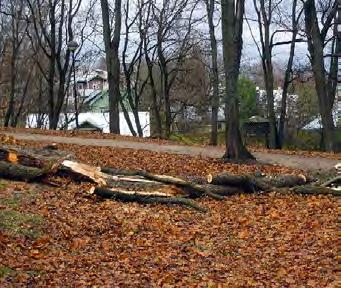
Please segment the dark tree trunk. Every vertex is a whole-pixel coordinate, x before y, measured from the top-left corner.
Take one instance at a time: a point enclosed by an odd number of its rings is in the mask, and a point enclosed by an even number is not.
[[[254,158],[247,150],[242,141],[239,125],[239,111],[238,102],[237,83],[239,75],[242,46],[242,33],[244,9],[245,0],[239,0],[233,1],[227,0],[222,0],[222,22],[223,44],[224,64],[226,88],[225,97],[225,114],[227,126],[226,135],[226,150],[224,158],[235,159],[243,159]]]
[[[129,116],[129,113],[126,108],[124,104],[123,99],[120,99],[120,105],[124,115],[126,121],[130,131],[132,134],[132,136],[136,137],[137,135],[135,130],[132,124],[131,120]]]
[[[49,63],[50,61],[49,73],[48,80],[49,78],[48,85],[48,103],[49,129],[51,129],[56,130],[58,125],[58,118],[56,118],[55,113],[55,108],[54,93],[54,89],[55,69],[55,61],[54,57],[51,57]]]
[[[134,72],[135,66],[138,59],[138,66],[135,78],[136,80],[136,85],[137,85],[139,74],[139,66],[141,62],[142,52],[143,38],[140,42],[137,49],[133,52],[133,56],[130,60],[130,63],[127,63],[126,59],[128,47],[129,39],[130,29],[137,20],[138,18],[140,21],[138,28],[141,29],[142,22],[141,15],[143,9],[144,3],[141,4],[135,17],[134,17],[129,24],[130,1],[126,0],[126,5],[124,9],[125,13],[125,37],[122,54],[122,64],[124,72],[126,87],[126,96],[130,107],[134,117],[136,128],[137,133],[136,134],[134,127],[127,125],[133,129],[130,128],[132,135],[142,137],[143,133],[141,126],[140,121],[138,114],[139,95],[137,95],[137,91],[135,88],[135,94],[133,95],[132,83],[132,79]]]
[[[217,52],[217,43],[215,35],[214,18],[213,20],[215,5],[214,0],[205,0],[208,22],[210,38],[211,54],[211,71],[210,75],[211,79],[211,85],[213,89],[211,104],[211,134],[210,145],[217,145],[218,133],[218,121],[219,97],[219,80],[218,75]]]
[[[32,70],[30,70],[25,85],[22,97],[21,98],[20,104],[16,114],[12,119],[11,122],[11,127],[16,127],[18,123],[19,119],[19,118],[22,114],[22,113],[24,106],[25,102],[28,92],[28,88],[31,78],[32,74]]]
[[[333,121],[332,110],[335,97],[335,93],[328,93],[328,86],[324,61],[324,41],[326,35],[322,32],[325,30],[320,30],[318,23],[316,8],[314,0],[307,0],[304,5],[305,19],[305,29],[307,34],[308,44],[308,51],[309,49],[311,63],[315,80],[315,85],[317,93],[323,128],[323,137],[325,149],[328,151],[334,151],[335,149],[334,123]],[[332,13],[336,13],[336,8],[331,12]],[[330,25],[328,22],[323,25]],[[333,77],[331,74],[329,77]]]
[[[170,136],[171,132],[171,125],[172,121],[171,116],[171,108],[169,90],[169,74],[166,60],[163,53],[162,41],[163,41],[161,34],[163,33],[162,29],[158,30],[157,51],[158,56],[159,60],[159,64],[161,75],[161,93],[164,104],[165,116],[165,137],[167,140]]]
[[[288,91],[291,80],[292,74],[292,68],[294,55],[295,45],[294,34],[293,36],[292,41],[290,49],[290,53],[289,58],[286,69],[285,74],[281,103],[280,118],[279,122],[278,137],[278,148],[282,149],[284,142],[284,133],[286,116]]]
[[[278,140],[279,148],[282,148],[284,143],[284,133],[286,116],[287,104],[287,98],[289,86],[291,82],[292,78],[292,69],[296,43],[296,38],[298,31],[298,23],[300,16],[296,18],[296,14],[297,0],[294,0],[292,6],[292,36],[291,40],[289,57],[286,68],[282,94],[281,105],[280,117],[278,133]]]
[[[11,118],[14,116],[15,96],[16,90],[15,92],[16,80],[16,61],[17,55],[16,40],[12,38],[12,52],[10,64],[11,73],[10,90],[10,97],[8,107],[5,115],[4,124],[5,127],[8,127],[10,123]]]
[[[146,35],[145,34],[143,35],[144,41],[144,48],[145,58],[148,70],[149,86],[150,84],[151,89],[151,93],[152,107],[151,107],[153,118],[155,122],[155,132],[153,136],[157,138],[161,138],[162,136],[162,125],[160,112],[158,103],[157,99],[157,95],[156,88],[153,75],[153,64],[150,58],[149,59],[148,51]]]
[[[253,0],[254,5],[257,15],[258,26],[260,33],[260,37],[261,47],[260,51],[264,76],[264,81],[266,90],[267,104],[267,115],[269,122],[270,129],[269,138],[269,147],[274,149],[278,148],[278,139],[276,117],[274,109],[274,96],[273,92],[274,80],[272,60],[272,40],[270,34],[270,27],[272,19],[273,8],[270,0],[267,4],[265,0]],[[259,3],[259,9],[257,3]]]
[[[111,133],[118,134],[120,133],[119,122],[119,110],[120,88],[120,65],[118,52],[120,39],[121,23],[121,0],[115,0],[114,15],[115,13],[115,23],[114,28],[113,39],[111,39],[111,33],[109,11],[110,11],[109,6],[107,0],[101,0],[101,4],[103,27],[103,36],[105,47],[106,59],[108,74],[109,96],[109,114],[110,120],[109,124]]]

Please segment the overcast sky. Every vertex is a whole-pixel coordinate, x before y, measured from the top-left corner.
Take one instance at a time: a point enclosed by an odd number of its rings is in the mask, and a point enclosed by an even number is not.
[[[245,20],[243,30],[243,57],[242,62],[259,62],[260,60],[258,51],[251,33]],[[290,45],[284,45],[280,46],[276,46],[273,51],[274,62],[284,66],[287,61]],[[305,43],[297,43],[295,54],[295,62],[299,61],[301,63],[308,61],[307,54],[307,48]],[[220,8],[218,5],[218,10],[215,15],[216,32],[216,36],[219,42],[222,36],[221,31],[220,12]],[[254,9],[252,0],[246,0],[246,17],[255,19]],[[88,47],[99,48],[103,49],[103,45],[102,36],[99,32],[92,44],[85,45]],[[259,39],[258,24],[254,21],[249,21],[253,34],[257,42]],[[207,22],[201,23],[199,29],[209,38]],[[276,40],[289,40],[291,37],[291,33],[280,33]],[[100,8],[98,4],[96,13],[98,21],[96,29],[99,30],[102,23],[100,17]],[[205,6],[202,5],[200,9],[197,10],[198,18],[206,14]],[[291,0],[284,0],[283,3],[287,3],[289,7]],[[124,38],[122,36],[121,49],[123,45]],[[135,42],[138,38],[136,34]],[[122,29],[124,30],[124,25],[122,25]],[[221,55],[221,46],[219,49]],[[132,4],[135,0],[131,0]]]

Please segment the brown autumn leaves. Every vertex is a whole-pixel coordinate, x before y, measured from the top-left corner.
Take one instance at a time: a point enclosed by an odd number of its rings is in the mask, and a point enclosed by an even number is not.
[[[42,185],[3,181],[0,187],[0,211],[15,211],[19,215],[36,215],[44,220],[35,225],[23,221],[19,222],[20,228],[35,229],[37,233],[25,235],[18,230],[0,226],[0,287],[30,286],[37,287],[59,287],[63,286],[90,287],[333,287],[336,251],[336,225],[337,209],[336,199],[328,196],[315,196],[283,195],[272,193],[265,195],[236,195],[221,201],[203,199],[198,201],[210,208],[206,215],[175,206],[145,205],[102,200],[84,193],[88,189],[89,183],[72,183],[66,178],[59,178],[60,187],[51,187]],[[60,145],[60,149],[72,151],[83,163],[129,169],[144,169],[154,173],[182,176],[198,176],[225,171],[238,174],[258,171],[264,173],[299,173],[295,170],[276,166],[223,164],[218,160],[194,158],[187,156],[123,149],[69,145]],[[44,145],[19,141],[19,145],[40,146]]]

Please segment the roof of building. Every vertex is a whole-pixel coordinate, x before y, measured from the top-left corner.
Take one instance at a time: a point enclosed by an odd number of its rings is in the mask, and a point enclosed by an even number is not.
[[[92,80],[96,79],[107,80],[107,71],[99,69],[93,69],[87,72],[81,72],[76,75],[76,83],[86,83]]]
[[[314,119],[303,127],[302,130],[312,130],[321,129],[323,128],[322,124],[322,120],[320,116]],[[336,112],[333,116],[334,123],[335,127],[338,121],[338,118]]]

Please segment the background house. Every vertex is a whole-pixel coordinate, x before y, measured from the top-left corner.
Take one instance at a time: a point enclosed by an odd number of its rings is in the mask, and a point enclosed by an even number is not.
[[[92,69],[85,71],[84,69],[80,69],[76,75],[76,88],[78,104],[78,115],[79,129],[88,130],[100,131],[104,133],[109,133],[109,98],[108,89],[107,72],[100,69]],[[76,129],[75,110],[74,84],[72,82],[68,90],[67,101],[67,106],[64,112],[60,116],[58,127],[65,130],[72,130]],[[138,113],[144,137],[150,137],[150,113],[147,111],[142,111]],[[38,127],[38,122],[41,121],[41,115],[36,114],[29,114],[26,120],[26,127],[30,128],[34,128]],[[120,112],[120,133],[123,135],[132,135],[123,112]],[[128,111],[128,115],[133,127],[136,132],[136,126],[134,117],[129,106],[124,99],[125,106]],[[48,121],[48,117],[44,117],[43,121],[42,128],[47,128],[49,123]],[[123,91],[121,95],[125,95]]]

